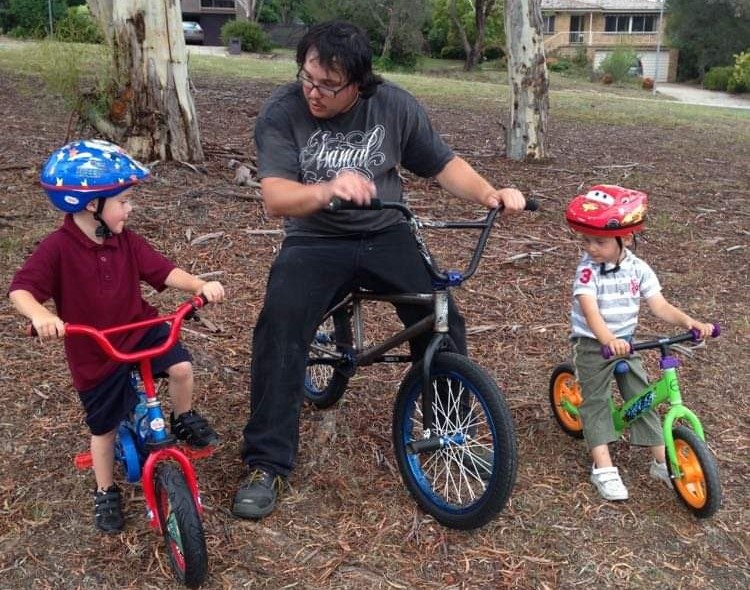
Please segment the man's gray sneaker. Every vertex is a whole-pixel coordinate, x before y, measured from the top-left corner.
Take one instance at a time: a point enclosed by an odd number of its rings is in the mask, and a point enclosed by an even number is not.
[[[270,514],[275,508],[278,495],[283,487],[283,478],[260,468],[254,468],[243,480],[235,496],[232,512],[236,517],[251,519],[260,519]]]

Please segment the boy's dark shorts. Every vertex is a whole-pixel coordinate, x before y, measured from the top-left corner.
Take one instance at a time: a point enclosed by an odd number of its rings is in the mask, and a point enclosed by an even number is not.
[[[114,430],[133,408],[137,401],[137,395],[130,381],[132,365],[124,364],[94,388],[78,393],[86,413],[85,421],[93,435],[102,435]],[[168,368],[181,362],[193,360],[189,352],[179,341],[162,355],[151,360],[152,370],[154,377],[166,377]],[[166,340],[169,334],[169,325],[165,323],[151,327],[136,347],[136,351],[157,346]]]

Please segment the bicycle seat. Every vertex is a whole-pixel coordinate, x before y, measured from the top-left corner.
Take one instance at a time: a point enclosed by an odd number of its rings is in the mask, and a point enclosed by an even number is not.
[[[623,374],[629,372],[630,368],[628,362],[624,360],[622,360],[617,362],[614,369],[614,373],[617,374]]]

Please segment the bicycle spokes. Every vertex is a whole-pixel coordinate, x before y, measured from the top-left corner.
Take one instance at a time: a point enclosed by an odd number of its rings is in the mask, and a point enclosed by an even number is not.
[[[433,397],[433,427],[429,437],[425,437],[421,401],[415,400],[411,421],[412,427],[412,439],[418,441],[426,438],[439,440],[440,446],[433,452],[422,453],[418,456],[423,476],[431,482],[431,486],[449,504],[458,506],[475,501],[486,490],[486,481],[493,468],[492,436],[485,414],[477,400],[465,387],[460,380],[445,377],[431,382]]]

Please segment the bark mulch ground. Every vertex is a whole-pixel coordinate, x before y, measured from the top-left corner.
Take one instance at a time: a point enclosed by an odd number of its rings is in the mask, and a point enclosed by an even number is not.
[[[428,106],[435,123],[458,152],[498,184],[511,182],[541,202],[541,211],[498,224],[477,275],[456,295],[470,327],[470,353],[504,388],[516,425],[520,451],[518,480],[509,506],[494,522],[472,533],[447,530],[418,510],[400,482],[390,441],[391,407],[404,368],[370,367],[359,372],[341,403],[329,411],[303,410],[299,462],[278,510],[260,523],[235,520],[228,509],[242,471],[237,451],[248,410],[250,338],[261,305],[267,271],[280,243],[280,221],[266,217],[255,188],[234,185],[229,160],[253,164],[252,128],[258,109],[272,88],[265,84],[198,78],[195,95],[208,159],[202,173],[175,162],[153,166],[155,180],[140,191],[130,224],[185,268],[195,273],[211,273],[228,287],[229,301],[203,311],[204,322],[187,325],[183,339],[194,353],[197,378],[196,406],[214,422],[223,440],[213,457],[197,463],[210,559],[207,588],[449,589],[696,588],[744,589],[750,587],[748,486],[750,482],[746,352],[750,343],[750,317],[747,311],[750,198],[750,146],[704,131],[550,121],[549,137],[553,159],[539,164],[503,160],[503,136],[496,112],[460,109],[431,102]],[[546,392],[552,367],[566,358],[570,285],[579,252],[562,219],[566,200],[595,182],[619,183],[651,193],[649,230],[637,251],[656,268],[668,298],[698,317],[720,322],[724,335],[685,356],[681,376],[685,399],[701,418],[721,470],[724,504],[712,520],[696,520],[667,489],[648,479],[648,452],[618,443],[611,448],[632,495],[627,503],[603,503],[588,482],[589,460],[583,444],[562,434],[552,417]],[[22,323],[3,296],[0,300],[0,384],[5,392],[0,427],[0,588],[175,588],[160,540],[147,526],[141,487],[126,486],[127,532],[107,537],[94,532],[91,511],[92,474],[75,470],[72,457],[87,448],[87,434],[59,344],[42,345],[21,335]],[[37,241],[61,222],[35,183],[41,161],[64,141],[69,114],[32,81],[0,73],[2,125],[0,159],[0,281],[4,286]],[[433,183],[408,177],[406,191],[420,215],[441,219],[476,217],[476,208],[443,195]],[[427,236],[437,254],[458,266],[472,246],[471,235],[435,233]],[[644,312],[641,337],[675,333]],[[182,299],[178,293],[146,294],[166,312]],[[391,325],[391,310],[375,309],[373,325]]]

